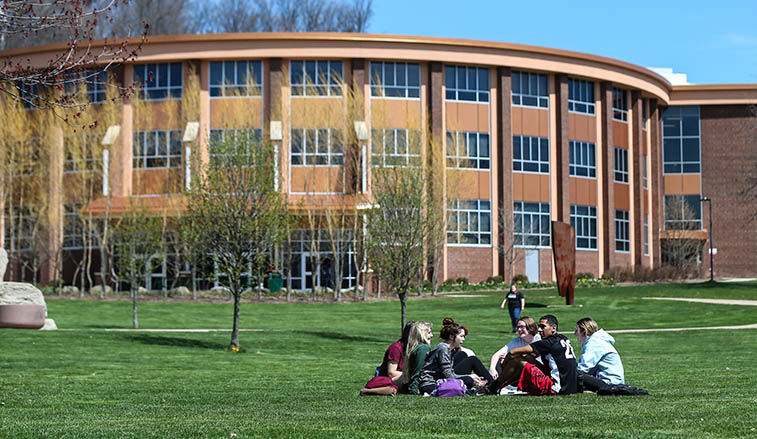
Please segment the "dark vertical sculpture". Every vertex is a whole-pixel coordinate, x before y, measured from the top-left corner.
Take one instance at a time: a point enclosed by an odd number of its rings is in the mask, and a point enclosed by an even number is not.
[[[574,297],[576,273],[575,272],[575,231],[571,225],[563,222],[556,221],[552,221],[552,246],[558,286],[559,295],[566,298],[566,305],[574,305]]]

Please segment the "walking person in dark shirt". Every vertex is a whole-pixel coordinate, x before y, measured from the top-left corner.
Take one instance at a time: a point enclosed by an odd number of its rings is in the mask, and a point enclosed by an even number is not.
[[[541,339],[528,345],[511,350],[502,362],[502,372],[497,381],[502,385],[517,383],[518,389],[533,395],[573,394],[578,392],[577,379],[577,363],[573,349],[568,338],[558,332],[558,319],[552,315],[545,315],[539,319],[538,328]],[[542,365],[535,361],[538,356],[542,356]]]
[[[501,309],[505,309],[505,304],[507,304],[512,326],[512,332],[516,333],[517,328],[516,328],[519,317],[525,306],[525,299],[522,293],[518,290],[517,286],[513,284],[507,294],[501,305]]]

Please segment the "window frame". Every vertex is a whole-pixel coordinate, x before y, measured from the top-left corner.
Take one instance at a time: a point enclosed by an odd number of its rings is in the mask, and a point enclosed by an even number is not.
[[[421,68],[419,63],[395,61],[371,61],[369,67],[370,78],[369,79],[371,94],[371,98],[420,99],[421,73]],[[392,74],[391,84],[385,79],[389,68]],[[398,66],[403,66],[404,73],[404,77],[402,78]],[[411,67],[415,70],[417,76],[411,78]],[[400,80],[405,84],[397,84]],[[416,85],[410,84],[411,79]],[[393,92],[387,94],[387,89]],[[376,70],[380,66],[380,73]]]
[[[317,60],[309,59],[298,59],[296,60],[290,60],[290,72],[289,77],[290,93],[290,97],[316,98],[321,97],[342,97],[344,94],[343,85],[344,79],[344,61],[336,59],[321,59]],[[302,77],[302,82],[295,82],[296,70]],[[312,73],[308,68],[312,65]],[[311,73],[316,74],[311,79]],[[319,66],[326,64],[323,69]],[[301,65],[301,69],[296,67]]]
[[[100,152],[96,146],[89,147],[93,144],[97,145],[103,133],[82,133],[64,137],[64,174],[70,174],[84,172],[93,172],[97,170],[97,163],[101,157],[94,155],[87,156],[78,161],[73,155],[70,143],[73,136],[81,136],[83,142],[81,150],[87,153],[92,152]],[[80,169],[76,163],[86,165]]]
[[[569,140],[569,174],[571,177],[596,179],[597,168],[596,157],[596,144],[591,142]],[[579,175],[578,170],[585,170],[586,175]]]
[[[446,165],[447,169],[480,169],[487,170],[491,169],[491,145],[489,133],[465,131],[447,131],[446,140]],[[480,154],[481,150],[482,140],[484,138],[487,146],[487,151],[485,155]],[[472,144],[471,142],[475,142],[475,155],[470,155]],[[465,166],[465,162],[471,164],[471,166]],[[450,154],[452,148],[454,151],[454,155]],[[460,154],[462,148],[464,155]]]
[[[178,129],[170,130],[138,130],[133,132],[133,169],[137,170],[156,169],[172,169],[181,168],[183,159],[182,150],[182,130]],[[148,140],[151,135],[155,140],[155,151],[153,155],[148,154]],[[165,134],[165,154],[159,154],[159,138]],[[148,160],[158,161],[164,159],[166,164],[162,166],[148,166]],[[178,144],[178,151],[171,149]],[[137,148],[138,144],[140,147],[138,152]],[[141,151],[141,155],[137,153]]]
[[[629,180],[630,176],[629,172],[628,153],[627,149],[618,147],[614,147],[613,156],[613,165],[614,163],[613,172],[613,181],[615,182],[629,184]]]
[[[135,83],[139,84],[137,91],[140,100],[147,101],[162,101],[176,99],[182,99],[183,91],[183,62],[175,62],[171,63],[156,63],[134,64],[132,78]],[[164,74],[167,75],[166,84],[161,86]],[[167,68],[165,72],[160,71],[163,65]],[[139,75],[140,70],[145,78]],[[178,74],[175,73],[175,69],[178,69]],[[174,82],[178,79],[178,85]]]
[[[490,91],[489,68],[472,66],[447,64],[445,67],[445,100],[455,102],[470,102],[489,103],[490,99]],[[460,85],[461,75],[464,77],[464,85]],[[474,77],[473,84],[471,84],[471,72]],[[485,84],[482,84],[482,78],[485,78]]]
[[[394,128],[373,128],[371,131],[371,148],[370,155],[371,167],[375,168],[379,167],[417,167],[421,166],[422,159],[421,146],[421,130]],[[391,146],[392,152],[387,153],[387,146]],[[398,152],[404,144],[404,153]],[[381,151],[377,151],[378,143],[381,147]],[[411,151],[411,147],[418,150],[416,151]]]
[[[221,155],[217,154],[214,154],[212,148],[213,141],[225,141],[227,135],[248,137],[246,136],[252,136],[251,142],[262,142],[262,129],[255,127],[241,127],[239,128],[212,128],[209,130],[208,153],[208,157],[211,167],[218,167],[217,159],[215,159]],[[252,158],[249,149],[246,153],[246,161],[251,165]]]
[[[491,201],[478,199],[448,199],[447,206],[447,214],[446,241],[448,246],[457,247],[492,247]],[[462,242],[464,236],[471,238],[476,242]],[[488,223],[488,230],[483,226]],[[465,222],[460,220],[465,218]],[[454,216],[455,221],[451,220]],[[485,217],[486,221],[482,221]],[[484,240],[489,242],[482,242]]]
[[[671,106],[666,109],[662,116],[662,147],[663,175],[697,174],[701,173],[702,154],[701,139],[701,110],[699,106]],[[688,148],[697,147],[697,160],[684,160]],[[686,120],[690,121],[696,117],[696,134],[683,134],[693,128]],[[670,158],[669,146],[674,145],[679,158],[674,160]],[[671,134],[671,126],[677,126],[676,134]]]
[[[291,167],[303,167],[310,166],[323,167],[344,166],[344,160],[343,137],[341,137],[341,129],[335,128],[290,128],[290,141],[289,156]],[[327,136],[326,141],[326,152],[319,151],[318,146],[324,132]],[[295,153],[295,138],[304,139],[304,144],[299,146],[300,151]],[[310,141],[315,142],[313,152],[309,153]],[[334,145],[341,145],[341,152],[334,152]],[[325,163],[318,163],[318,157],[325,157]],[[308,157],[314,157],[315,163],[308,163]],[[299,136],[295,136],[295,132],[300,132]],[[339,139],[339,144],[334,141]],[[312,132],[312,136],[307,133]]]
[[[512,105],[520,107],[540,108],[549,109],[549,76],[544,73],[521,71],[511,71],[511,85]],[[534,99],[535,103],[524,103],[524,98],[529,100]],[[527,91],[523,93],[522,89],[525,84]],[[518,86],[516,91],[516,77]],[[532,93],[532,87],[536,89]],[[526,78],[524,83],[524,77]]]
[[[541,202],[534,202],[514,201],[513,206],[513,246],[517,248],[551,248],[551,227],[550,204]],[[540,244],[532,245],[526,244],[526,240],[535,238]],[[530,224],[528,233],[524,231],[524,224]],[[534,224],[538,230],[534,230]]]
[[[568,78],[569,95],[568,102],[568,109],[570,113],[587,114],[594,115],[596,112],[596,103],[594,95],[595,87],[595,83],[592,81],[574,78]],[[590,96],[585,96],[587,94]]]
[[[615,227],[615,252],[622,253],[630,253],[630,212],[627,210],[615,209],[615,219],[614,223]]]
[[[571,224],[574,228],[576,236],[576,250],[593,251],[598,251],[597,213],[597,206],[571,205],[570,210],[570,218]],[[585,241],[586,245],[582,245]]]
[[[612,120],[628,123],[628,107],[627,90],[615,87],[613,87],[612,92]]]
[[[547,175],[550,174],[550,147],[548,138],[543,137],[520,135],[513,135],[513,172],[534,173]],[[534,148],[533,141],[537,141],[536,151],[540,154],[536,161],[531,158]],[[523,170],[528,165],[535,165],[539,170]],[[542,160],[542,156],[545,152],[543,149],[546,144],[546,159]],[[529,159],[523,158],[526,151],[528,152]],[[528,148],[524,148],[526,138],[528,141]]]
[[[208,80],[209,94],[210,99],[233,98],[262,97],[263,81],[263,77],[262,60],[235,60],[213,61],[209,62],[209,76]],[[227,82],[227,68],[232,64],[234,70],[232,74],[233,82]],[[214,75],[218,73],[213,67],[220,65],[220,78],[214,81]],[[239,68],[242,63],[247,67],[246,72],[240,78],[240,73]],[[241,82],[239,81],[246,78],[246,81]],[[240,93],[234,95],[235,91]]]

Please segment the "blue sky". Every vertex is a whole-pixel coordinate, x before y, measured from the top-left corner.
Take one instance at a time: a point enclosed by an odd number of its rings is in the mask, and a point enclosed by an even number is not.
[[[524,0],[373,0],[374,15],[367,32],[387,34],[433,36],[516,43],[564,49],[610,57],[645,67],[670,67],[677,73],[687,73],[689,83],[700,84],[743,83],[757,83],[757,0],[684,1],[674,0],[638,0],[615,5],[613,1]]]

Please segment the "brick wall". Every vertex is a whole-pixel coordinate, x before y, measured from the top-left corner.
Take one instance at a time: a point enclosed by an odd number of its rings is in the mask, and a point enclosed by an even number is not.
[[[495,275],[492,271],[493,264],[491,248],[461,247],[448,247],[448,270],[447,279],[455,279],[459,277],[466,277],[471,283],[483,281],[490,276]]]

